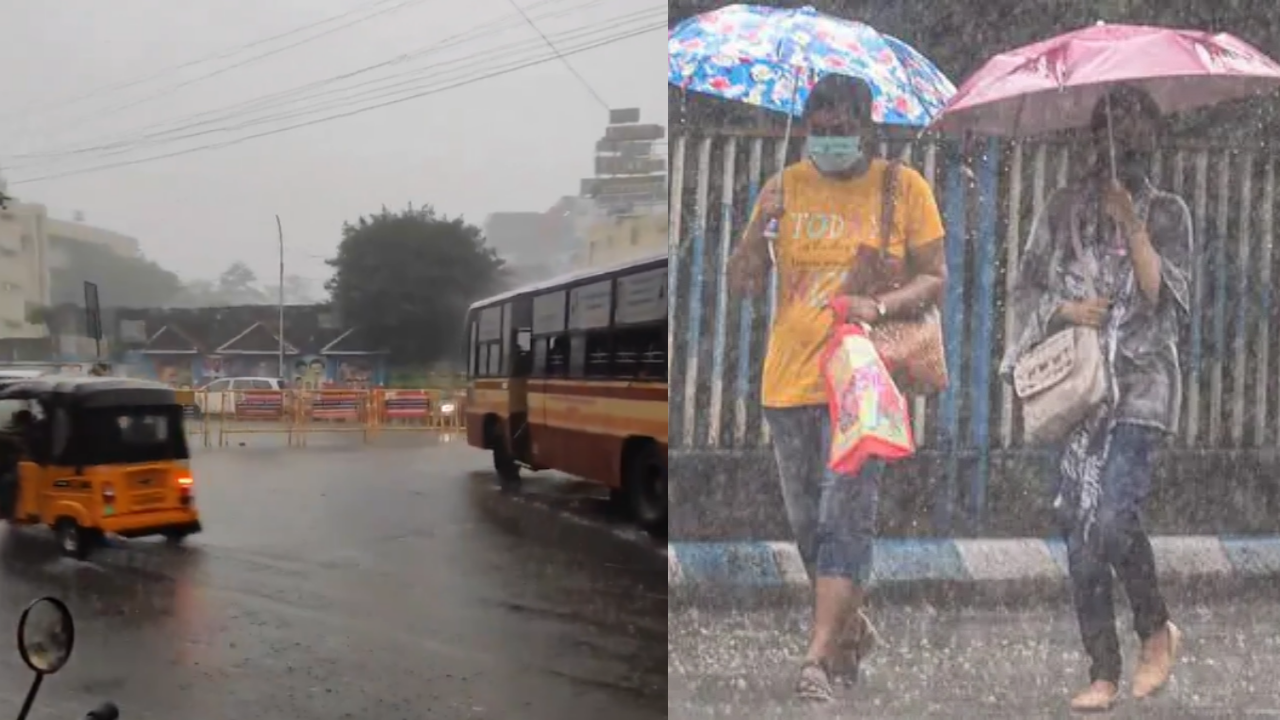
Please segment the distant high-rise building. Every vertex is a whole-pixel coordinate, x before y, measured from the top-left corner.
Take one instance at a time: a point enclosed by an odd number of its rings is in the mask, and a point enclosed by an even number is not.
[[[666,247],[668,232],[668,168],[664,141],[667,133],[662,125],[642,123],[639,109],[611,110],[609,125],[596,145],[596,176],[582,181],[582,195],[591,199],[597,209],[587,234],[587,242],[580,255],[580,265],[601,266],[659,253]]]
[[[575,255],[584,245],[591,208],[591,202],[582,198],[564,197],[545,212],[502,212],[490,214],[483,225],[488,246],[507,262],[510,285],[520,285],[539,281],[566,273],[575,266]]]
[[[581,196],[593,199],[602,213],[613,215],[631,215],[652,213],[656,207],[667,205],[668,171],[665,149],[666,128],[660,124],[642,123],[639,109],[619,109],[610,112],[610,123],[606,128],[604,136],[597,141],[595,157],[595,176],[581,180]]]
[[[56,304],[50,270],[67,267],[77,243],[100,246],[124,257],[138,257],[140,253],[138,239],[112,231],[78,222],[50,218],[44,205],[10,200],[0,212],[0,338],[30,338],[47,336],[47,329],[43,324],[30,322],[34,317],[33,309]],[[70,296],[79,299],[81,288],[75,287]]]
[[[0,211],[0,338],[38,338],[47,336],[47,330],[41,322],[33,322],[35,309],[47,306],[50,301],[50,289],[45,228],[48,220],[46,209],[43,205],[10,201]]]

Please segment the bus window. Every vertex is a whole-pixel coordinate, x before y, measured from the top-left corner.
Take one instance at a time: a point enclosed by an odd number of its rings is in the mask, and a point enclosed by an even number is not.
[[[503,377],[501,360],[502,358],[501,348],[496,345],[491,345],[487,347],[489,351],[488,364],[488,375],[491,377]]]
[[[532,332],[527,328],[521,328],[516,331],[516,341],[512,356],[511,376],[517,378],[530,377],[533,373]]]
[[[660,380],[664,382],[668,382],[668,375],[669,365],[667,357],[667,348],[665,340],[652,343],[643,355],[641,361],[641,377],[648,380]]]
[[[587,350],[586,335],[579,333],[570,337],[569,359],[568,376],[574,378],[580,378],[586,376],[586,366]]]
[[[486,377],[502,377],[502,348],[503,342],[502,325],[504,314],[504,307],[495,306],[482,309],[478,313],[475,330],[473,331],[474,343],[478,348],[475,371],[475,376]]]
[[[539,338],[534,341],[533,363],[531,375],[534,377],[546,377],[549,373],[548,362],[549,364],[549,351],[550,338]]]
[[[569,350],[570,340],[568,336],[561,335],[549,339],[548,361],[546,371],[547,377],[567,377],[569,368]]]
[[[478,336],[478,324],[473,321],[470,325],[468,349],[469,351],[468,371],[473,376],[477,376],[479,371],[477,342]]]
[[[615,332],[614,338],[616,350],[614,355],[613,376],[620,378],[638,378],[648,380],[664,380],[666,376],[666,349],[665,326],[656,325],[621,328]]]
[[[612,363],[612,341],[611,334],[606,331],[595,331],[585,335],[586,357],[585,376],[590,377],[609,377]]]

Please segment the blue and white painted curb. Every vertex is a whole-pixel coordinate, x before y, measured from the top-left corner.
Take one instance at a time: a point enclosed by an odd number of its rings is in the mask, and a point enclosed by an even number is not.
[[[876,541],[871,586],[944,585],[954,587],[1007,586],[1013,584],[1039,584],[1053,588],[1063,587],[1067,578],[1066,547],[1060,540],[1024,539],[887,539]],[[673,595],[695,592],[705,596],[720,593],[739,597],[760,593],[807,589],[808,579],[795,543],[674,543],[668,546],[668,583]],[[1162,579],[1204,582],[1243,580],[1275,580],[1280,593],[1280,536],[1223,537],[1215,536],[1165,536],[1152,539],[1158,570]]]

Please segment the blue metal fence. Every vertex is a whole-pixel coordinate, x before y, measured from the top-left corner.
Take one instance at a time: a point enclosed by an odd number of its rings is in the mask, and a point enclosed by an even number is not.
[[[947,260],[950,276],[944,311],[946,351],[953,378],[952,388],[936,397],[913,399],[917,437],[933,451],[977,461],[967,494],[970,513],[982,512],[989,454],[1019,447],[1021,436],[1014,398],[995,373],[1009,325],[1002,307],[1032,218],[1055,187],[1064,184],[1085,157],[1072,146],[988,141],[966,147],[932,143],[885,145],[881,152],[901,156],[920,170],[935,188],[947,228]],[[1270,283],[1274,266],[1275,158],[1267,154],[1203,146],[1181,146],[1162,149],[1154,159],[1153,176],[1158,185],[1184,196],[1193,210],[1197,242],[1192,312],[1181,344],[1186,377],[1183,420],[1177,440],[1182,448],[1240,450],[1280,447],[1280,419],[1277,415],[1277,378],[1270,361],[1277,351]],[[769,441],[759,409],[758,373],[776,288],[757,300],[732,296],[723,282],[727,260],[762,182],[780,167],[785,148],[774,138],[743,135],[676,135],[671,142],[671,327],[673,451],[756,449]],[[946,485],[948,494],[956,494],[954,464]]]

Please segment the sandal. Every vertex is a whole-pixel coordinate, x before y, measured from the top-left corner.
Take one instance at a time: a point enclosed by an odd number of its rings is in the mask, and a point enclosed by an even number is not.
[[[881,641],[878,631],[863,610],[859,610],[847,627],[846,632],[840,643],[837,656],[832,664],[831,675],[835,681],[846,687],[853,686],[859,679],[861,662],[873,653]]]
[[[803,701],[815,703],[829,703],[834,701],[834,693],[831,683],[830,673],[823,661],[811,660],[805,662],[801,667],[795,690],[797,698]]]

